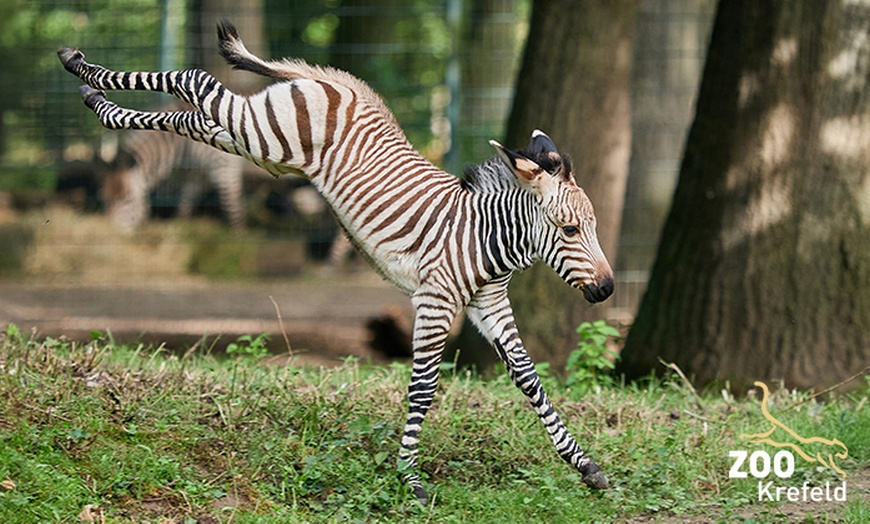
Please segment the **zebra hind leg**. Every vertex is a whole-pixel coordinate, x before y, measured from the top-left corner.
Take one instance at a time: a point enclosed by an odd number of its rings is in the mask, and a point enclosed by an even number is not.
[[[168,131],[193,140],[204,143],[228,153],[246,157],[246,151],[239,146],[226,131],[199,112],[189,111],[151,112],[124,108],[106,99],[105,91],[86,85],[82,85],[80,91],[84,104],[95,113],[103,126],[110,129],[153,130]]]
[[[115,118],[109,118],[109,115],[118,114],[120,109],[115,103],[107,100],[105,91],[86,85],[80,86],[80,93],[85,106],[92,110],[99,118],[102,125],[108,129],[124,129],[128,128],[135,129],[128,124]]]
[[[133,90],[161,92],[172,95],[185,102],[203,111],[202,95],[216,90],[221,91],[225,89],[212,75],[200,69],[191,69],[176,71],[150,72],[136,72],[114,71],[97,64],[92,64],[85,61],[84,55],[80,50],[68,48],[60,48],[57,54],[64,68],[93,88],[108,90]]]
[[[86,105],[97,114],[104,126],[110,129],[144,129],[168,131],[208,144],[220,150],[247,158],[273,172],[272,166],[263,165],[257,158],[253,158],[243,145],[239,143],[217,122],[206,113],[202,97],[211,92],[228,93],[217,80],[206,72],[198,69],[161,72],[132,72],[112,71],[102,66],[86,62],[81,51],[63,47],[58,52],[58,56],[66,70],[83,80],[87,85],[81,87],[81,94]],[[193,111],[150,112],[123,108],[107,100],[104,90],[139,90],[163,92],[174,96],[198,109]]]

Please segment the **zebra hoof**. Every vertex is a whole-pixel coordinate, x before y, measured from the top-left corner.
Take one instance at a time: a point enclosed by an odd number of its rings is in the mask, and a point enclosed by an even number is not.
[[[416,497],[419,503],[423,506],[427,506],[429,500],[428,495],[425,489],[421,486],[413,486],[412,489],[413,493]]]
[[[57,54],[62,64],[66,70],[76,75],[77,66],[84,60],[84,56],[82,52],[76,49],[68,48],[62,48],[57,51]]]
[[[92,109],[100,101],[105,100],[105,93],[103,90],[97,89],[87,85],[82,85],[80,88],[80,94],[86,106]]]
[[[608,489],[609,487],[606,477],[601,470],[596,467],[594,471],[583,475],[582,480],[589,488],[599,490]]]

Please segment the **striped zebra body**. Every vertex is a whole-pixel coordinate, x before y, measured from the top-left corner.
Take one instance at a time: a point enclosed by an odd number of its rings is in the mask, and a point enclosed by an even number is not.
[[[238,230],[244,228],[245,216],[242,190],[244,160],[237,156],[217,151],[205,144],[189,140],[175,134],[165,133],[128,133],[123,137],[121,147],[122,154],[131,156],[132,164],[123,163],[107,176],[102,193],[107,213],[111,221],[122,231],[129,232],[139,228],[148,217],[150,209],[149,193],[153,190],[173,172],[181,169],[201,171],[218,192],[221,208],[226,216],[227,222],[233,229]],[[179,203],[179,216],[189,218],[192,214],[194,204],[205,188],[201,177],[188,172],[183,181]]]
[[[231,25],[220,26],[221,53],[236,67],[284,80],[248,97],[233,94],[207,73],[197,70],[156,73],[117,73],[85,62],[82,53],[67,48],[58,51],[65,68],[89,84],[81,90],[85,102],[108,128],[163,129],[250,159],[274,175],[294,173],[307,177],[329,203],[354,244],[386,279],[410,296],[415,311],[412,377],[409,386],[409,408],[397,465],[419,500],[428,500],[416,467],[419,431],[435,394],[441,357],[452,321],[463,309],[499,354],[515,384],[528,398],[560,455],[582,473],[584,482],[594,488],[606,488],[607,482],[597,465],[581,450],[552,407],[517,331],[506,288],[512,273],[542,259],[591,302],[604,301],[613,291],[612,271],[598,244],[592,205],[574,180],[569,160],[558,152],[548,136],[536,130],[527,148],[515,153],[492,141],[499,154],[459,179],[435,167],[414,150],[382,100],[365,83],[342,71],[312,66],[297,60],[265,62],[247,52]],[[198,108],[192,112],[148,113],[122,108],[106,100],[102,89],[143,89],[167,92]]]

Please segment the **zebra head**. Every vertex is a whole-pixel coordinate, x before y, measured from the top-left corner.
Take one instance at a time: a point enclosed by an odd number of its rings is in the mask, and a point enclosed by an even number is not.
[[[570,159],[558,151],[550,138],[539,130],[535,130],[527,147],[517,152],[511,151],[494,141],[490,142],[523,186],[534,194],[542,217],[538,221],[540,230],[533,236],[534,247],[538,256],[556,271],[568,284],[581,290],[586,300],[592,303],[602,302],[612,294],[614,287],[613,272],[599,244],[596,229],[596,219],[591,201],[585,193],[576,183]]]

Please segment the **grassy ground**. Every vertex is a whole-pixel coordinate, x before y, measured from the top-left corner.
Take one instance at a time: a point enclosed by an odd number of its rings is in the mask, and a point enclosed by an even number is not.
[[[10,326],[0,338],[0,522],[510,522],[661,521],[696,522],[867,522],[870,518],[870,410],[867,387],[820,402],[813,400],[785,410],[805,396],[773,387],[770,411],[800,434],[838,437],[849,448],[849,458],[840,462],[849,482],[847,502],[758,503],[756,480],[728,478],[730,449],[755,449],[739,440],[741,432],[762,432],[767,426],[756,398],[740,400],[719,393],[697,396],[675,375],[633,386],[609,388],[577,400],[550,378],[551,396],[576,437],[603,467],[613,488],[594,493],[583,486],[578,475],[559,459],[525,400],[505,378],[485,382],[467,373],[445,370],[436,403],[422,431],[422,460],[432,500],[430,507],[420,507],[399,483],[393,465],[405,412],[404,394],[410,371],[404,363],[381,368],[351,361],[330,369],[264,365],[244,351],[228,359],[216,359],[200,349],[179,357],[159,348],[121,346],[101,336],[88,345],[29,339]],[[798,459],[789,485],[842,483],[841,476]]]

